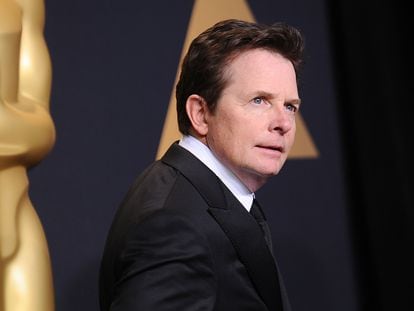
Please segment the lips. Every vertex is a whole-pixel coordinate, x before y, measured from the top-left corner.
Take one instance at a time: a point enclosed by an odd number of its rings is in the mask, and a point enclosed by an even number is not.
[[[270,145],[257,145],[256,147],[267,150],[273,151],[277,151],[282,153],[284,152],[284,148],[282,146]]]

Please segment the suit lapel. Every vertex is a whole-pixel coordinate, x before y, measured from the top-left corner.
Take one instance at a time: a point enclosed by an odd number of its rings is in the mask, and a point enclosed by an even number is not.
[[[272,255],[269,250],[263,237],[263,233],[255,220],[238,201],[217,177],[215,174],[189,152],[177,144],[173,144],[162,159],[163,162],[178,169],[194,186],[203,197],[209,206],[209,212],[220,226],[231,242],[239,256],[240,260],[245,266],[251,279],[253,284],[269,310],[282,310],[282,302],[281,302],[277,268]]]
[[[229,202],[230,209],[210,208],[209,211],[220,225],[232,243],[241,261],[244,264],[253,283],[269,310],[282,310],[282,301],[281,301],[277,267],[265,241],[261,230],[257,223],[241,205],[236,200],[231,194],[227,195]]]

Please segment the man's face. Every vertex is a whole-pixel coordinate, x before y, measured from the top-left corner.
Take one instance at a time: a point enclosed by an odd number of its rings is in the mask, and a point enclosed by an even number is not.
[[[269,177],[278,173],[286,160],[293,143],[296,129],[295,116],[300,103],[297,87],[295,71],[291,62],[279,54],[261,49],[255,49],[244,52],[235,58],[228,66],[225,72],[228,82],[219,99],[214,112],[207,112],[206,117],[208,128],[206,143],[215,154],[251,191],[255,191],[266,182]]]

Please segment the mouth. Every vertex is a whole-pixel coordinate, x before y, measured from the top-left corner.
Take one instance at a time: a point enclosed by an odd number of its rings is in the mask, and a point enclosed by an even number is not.
[[[265,145],[257,145],[256,147],[261,149],[268,150],[270,151],[283,153],[284,152],[284,148],[282,146],[278,146],[274,145],[275,146]]]

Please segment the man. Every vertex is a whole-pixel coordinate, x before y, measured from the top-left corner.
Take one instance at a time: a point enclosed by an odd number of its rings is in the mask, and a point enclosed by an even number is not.
[[[227,20],[218,23],[201,34],[193,41],[183,62],[180,78],[176,90],[178,121],[183,138],[172,145],[160,161],[156,161],[140,175],[128,193],[116,215],[109,234],[101,266],[100,291],[101,310],[172,310],[176,311],[215,310],[273,310],[290,310],[282,279],[273,256],[270,235],[261,210],[257,208],[254,192],[281,169],[293,144],[295,133],[295,116],[300,104],[297,87],[296,72],[300,63],[303,46],[301,35],[296,29],[284,24],[268,26],[236,20]]]

